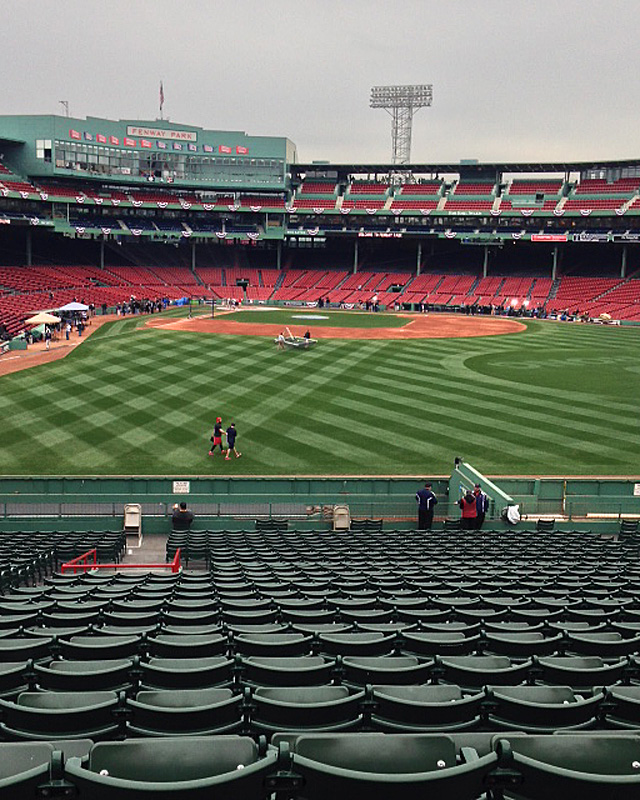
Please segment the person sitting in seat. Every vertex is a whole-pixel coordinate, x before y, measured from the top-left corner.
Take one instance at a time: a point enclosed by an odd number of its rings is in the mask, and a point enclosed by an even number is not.
[[[190,529],[194,519],[194,513],[187,509],[187,505],[184,501],[173,506],[172,523],[173,530],[180,531],[185,531]]]

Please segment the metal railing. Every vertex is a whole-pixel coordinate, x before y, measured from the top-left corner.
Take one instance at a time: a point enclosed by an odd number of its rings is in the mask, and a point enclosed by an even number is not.
[[[97,550],[93,549],[61,565],[61,572],[63,573],[72,571],[75,575],[77,571],[84,572],[102,569],[112,569],[116,570],[125,569],[136,569],[140,570],[149,569],[170,569],[172,574],[178,573],[180,569],[181,550],[178,548],[171,562],[167,563],[97,563]]]

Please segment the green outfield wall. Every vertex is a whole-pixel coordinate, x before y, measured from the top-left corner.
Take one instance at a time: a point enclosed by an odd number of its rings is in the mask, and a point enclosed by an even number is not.
[[[382,517],[389,528],[411,528],[415,523],[416,510],[415,493],[426,480],[420,476],[391,478],[253,477],[242,478],[150,476],[78,477],[0,477],[0,530],[75,529],[117,529],[122,523],[124,503],[140,503],[146,532],[166,532],[173,504],[184,500],[195,512],[202,527],[245,529],[258,516],[289,517],[297,527],[330,527],[331,509],[336,504],[348,504],[352,517]],[[564,516],[569,527],[603,525],[605,529],[616,530],[621,517],[640,517],[640,479],[552,478],[486,478],[467,464],[455,466],[451,476],[434,476],[430,478],[439,501],[436,518],[458,518],[457,504],[462,484],[479,481],[492,499],[488,522],[493,527],[501,527],[500,514],[505,505],[517,503],[524,516]]]

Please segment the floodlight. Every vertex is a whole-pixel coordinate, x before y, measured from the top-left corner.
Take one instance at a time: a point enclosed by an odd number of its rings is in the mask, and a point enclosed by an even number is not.
[[[432,84],[414,85],[375,86],[371,88],[370,108],[384,108],[392,117],[392,163],[397,164],[406,164],[410,162],[410,153],[413,115],[419,108],[431,106],[433,94]]]

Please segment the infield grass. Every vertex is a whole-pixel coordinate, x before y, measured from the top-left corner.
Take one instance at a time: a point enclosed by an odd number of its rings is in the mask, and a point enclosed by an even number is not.
[[[395,341],[324,340],[312,351],[281,351],[265,339],[136,328],[143,321],[133,317],[105,325],[64,360],[0,378],[1,460],[3,474],[153,474],[176,475],[219,474],[388,474],[392,475],[449,473],[456,454],[488,474],[640,474],[640,328],[614,328],[528,321],[526,332],[482,338]],[[214,417],[236,422],[241,460],[206,456]],[[250,315],[252,321],[266,319],[266,313]],[[400,319],[368,314],[374,320]]]
[[[302,325],[310,328],[321,327],[374,328],[391,328],[402,327],[411,322],[411,317],[380,313],[364,313],[356,311],[341,312],[337,311],[314,311],[298,308],[285,310],[279,309],[275,310],[241,311],[225,316],[226,319],[236,322],[285,325]]]

